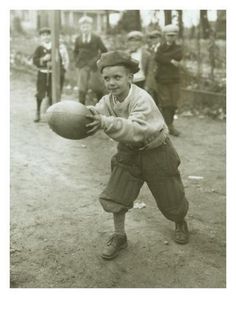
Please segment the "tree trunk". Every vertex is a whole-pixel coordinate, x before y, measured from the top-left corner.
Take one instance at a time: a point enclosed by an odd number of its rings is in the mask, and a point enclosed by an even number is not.
[[[204,39],[209,38],[210,28],[209,20],[208,19],[207,10],[200,10],[200,22],[202,31],[202,35]]]
[[[179,37],[182,38],[183,38],[183,11],[181,10],[177,10],[178,14],[178,18],[179,32]]]
[[[172,23],[172,11],[170,10],[164,10],[165,21],[165,25],[167,25]]]
[[[108,10],[105,11],[106,15],[106,33],[109,34],[110,32],[110,27],[111,29],[110,25],[110,21],[109,19],[110,13],[109,15],[110,11]]]

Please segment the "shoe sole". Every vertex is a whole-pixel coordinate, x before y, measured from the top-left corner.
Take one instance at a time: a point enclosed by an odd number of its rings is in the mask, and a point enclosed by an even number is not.
[[[120,247],[114,254],[109,256],[107,255],[102,254],[101,257],[104,259],[109,260],[113,259],[118,256],[121,250],[127,248],[128,246],[128,244],[126,243],[121,246]]]
[[[179,244],[187,244],[189,241],[190,240],[182,241],[175,240],[176,243]]]

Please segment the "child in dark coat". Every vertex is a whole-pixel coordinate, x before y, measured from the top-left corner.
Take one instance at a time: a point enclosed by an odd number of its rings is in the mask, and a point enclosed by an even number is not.
[[[40,122],[40,113],[42,100],[47,96],[49,100],[49,104],[52,104],[51,81],[51,32],[49,28],[45,27],[40,29],[39,33],[40,35],[40,39],[41,43],[36,49],[33,56],[33,64],[38,68],[36,88],[37,88],[36,99],[36,116],[34,122]]]

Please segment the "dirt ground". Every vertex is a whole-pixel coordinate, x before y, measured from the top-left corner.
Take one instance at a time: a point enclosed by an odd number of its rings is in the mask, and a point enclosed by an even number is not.
[[[173,240],[173,223],[165,219],[156,207],[153,197],[145,185],[137,200],[146,204],[146,208],[130,210],[127,215],[126,228],[129,244],[128,249],[123,251],[118,258],[112,261],[104,261],[100,256],[104,242],[113,230],[112,217],[103,211],[98,201],[98,196],[108,180],[110,168],[110,159],[117,145],[102,133],[98,133],[94,136],[80,141],[74,141],[63,139],[51,131],[46,123],[33,124],[35,108],[35,79],[26,74],[11,73],[11,209],[10,213],[11,223],[11,255],[10,276],[12,288],[213,288],[226,286],[226,213],[225,204],[226,200],[225,187],[225,122],[212,120],[205,117],[179,117],[176,124],[183,134],[180,138],[172,138],[182,160],[181,171],[190,205],[188,220],[191,235],[189,244],[184,246],[176,244]],[[204,179],[192,179],[188,176],[202,176]]]

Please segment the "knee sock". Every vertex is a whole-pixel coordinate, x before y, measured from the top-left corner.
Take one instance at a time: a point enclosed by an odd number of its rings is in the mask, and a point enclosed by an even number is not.
[[[113,213],[114,227],[116,235],[117,234],[119,234],[124,235],[125,233],[125,213],[121,212],[122,213]]]

